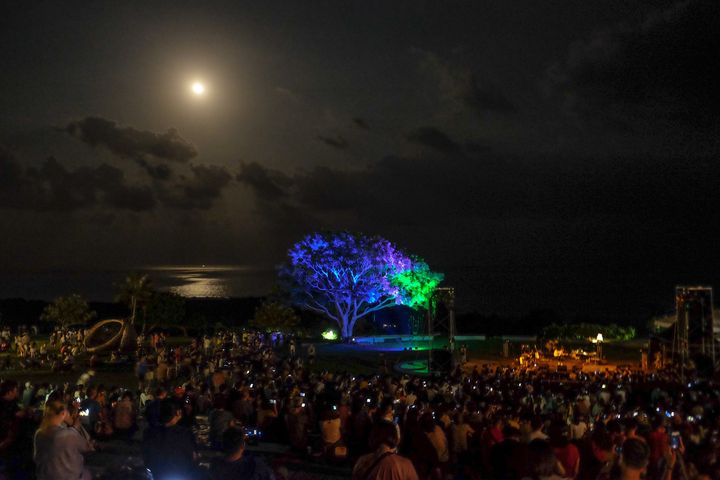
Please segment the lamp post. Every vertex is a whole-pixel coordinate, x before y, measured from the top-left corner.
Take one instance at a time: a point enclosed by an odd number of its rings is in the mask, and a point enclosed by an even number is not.
[[[604,339],[602,333],[598,333],[596,339],[596,350],[597,356],[599,361],[602,360],[603,355],[602,350],[602,346]]]

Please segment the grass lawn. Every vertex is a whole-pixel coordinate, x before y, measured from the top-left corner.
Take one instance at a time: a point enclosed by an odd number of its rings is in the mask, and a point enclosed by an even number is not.
[[[56,385],[60,385],[67,382],[73,385],[78,381],[80,377],[87,369],[83,368],[73,372],[53,372],[49,369],[8,370],[0,371],[0,378],[12,380],[22,383],[29,381],[36,385],[46,383]],[[134,372],[134,365],[115,365],[111,368],[103,366],[97,369],[96,374],[92,381],[94,385],[104,384],[106,387],[115,386],[122,386],[128,388],[137,388],[137,382]]]

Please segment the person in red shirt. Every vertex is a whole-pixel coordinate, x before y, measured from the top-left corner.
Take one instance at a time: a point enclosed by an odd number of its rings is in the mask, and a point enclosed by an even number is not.
[[[657,416],[653,422],[653,428],[648,437],[648,443],[650,450],[649,462],[651,469],[657,465],[659,461],[663,458],[663,454],[669,442],[669,437],[665,428],[665,422],[663,417]]]
[[[580,454],[579,450],[574,444],[569,442],[569,431],[566,425],[561,421],[557,421],[552,423],[548,431],[551,445],[558,460],[563,467],[566,478],[576,479],[580,468]]]

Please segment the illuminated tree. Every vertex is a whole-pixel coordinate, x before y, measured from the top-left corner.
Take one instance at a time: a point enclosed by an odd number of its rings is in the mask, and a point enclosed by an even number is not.
[[[280,273],[281,282],[298,306],[324,314],[339,325],[343,339],[349,339],[358,320],[373,312],[395,305],[405,305],[415,308],[425,307],[431,294],[443,278],[443,274],[432,272],[421,259],[407,254],[383,238],[342,232],[338,233],[313,233],[291,247],[288,253],[289,263],[282,267]]]

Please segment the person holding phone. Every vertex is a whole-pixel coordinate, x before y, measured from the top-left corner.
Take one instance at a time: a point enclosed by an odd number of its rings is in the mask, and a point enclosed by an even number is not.
[[[649,461],[652,469],[663,457],[663,455],[669,443],[669,437],[665,427],[665,420],[663,416],[657,415],[653,421],[652,426],[652,430],[648,437],[648,444],[650,448],[650,456]]]
[[[59,400],[49,400],[45,405],[43,419],[34,437],[34,459],[36,466],[36,476],[38,480],[76,479],[83,480],[91,480],[91,473],[85,468],[83,454],[91,450],[90,444],[75,429],[66,427],[65,423],[69,416],[66,404]]]

